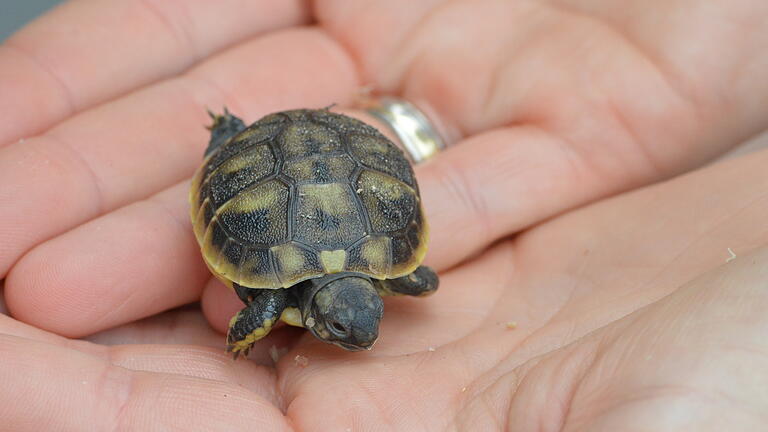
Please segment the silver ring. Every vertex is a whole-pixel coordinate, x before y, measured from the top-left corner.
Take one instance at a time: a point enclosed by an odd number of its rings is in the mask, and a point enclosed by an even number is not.
[[[380,120],[397,136],[411,159],[415,163],[421,163],[433,157],[447,147],[445,142],[438,132],[436,128],[423,112],[407,101],[389,96],[377,98],[366,98],[361,104],[367,113]]]

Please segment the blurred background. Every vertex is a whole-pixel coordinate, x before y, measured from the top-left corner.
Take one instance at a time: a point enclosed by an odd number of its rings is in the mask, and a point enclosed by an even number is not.
[[[0,0],[0,41],[4,40],[30,20],[52,7],[61,2],[63,0]]]

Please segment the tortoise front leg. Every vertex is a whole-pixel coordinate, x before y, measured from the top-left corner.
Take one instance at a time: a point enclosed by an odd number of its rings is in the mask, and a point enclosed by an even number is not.
[[[246,126],[241,119],[233,115],[225,108],[223,115],[215,114],[209,111],[210,116],[214,122],[212,126],[210,126],[211,134],[209,144],[204,155],[207,156],[213,152],[219,147],[231,138],[246,128]]]
[[[251,348],[256,341],[267,335],[280,318],[282,313],[290,302],[288,290],[282,289],[260,289],[250,291],[245,299],[241,298],[245,301],[249,301],[246,306],[231,319],[227,336],[228,346],[227,350],[234,353],[234,359],[241,353],[247,356]]]
[[[396,295],[425,296],[431,294],[438,289],[439,281],[437,274],[430,268],[426,266],[419,266],[413,273],[399,278],[386,280],[376,281],[376,285],[380,295]]]

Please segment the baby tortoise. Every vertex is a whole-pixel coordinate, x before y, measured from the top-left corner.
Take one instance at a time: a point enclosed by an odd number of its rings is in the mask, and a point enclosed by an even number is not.
[[[438,277],[430,268],[420,265],[427,250],[428,231],[414,173],[403,152],[377,130],[353,118],[323,110],[294,110],[271,114],[248,126],[225,109],[224,115],[215,115],[204,163],[193,178],[190,195],[192,222],[205,261],[214,275],[236,292],[246,306],[230,320],[227,339],[229,352],[247,354],[255,341],[267,335],[278,320],[308,329],[316,338],[352,351],[372,348],[383,312],[382,295],[428,295],[438,288]]]

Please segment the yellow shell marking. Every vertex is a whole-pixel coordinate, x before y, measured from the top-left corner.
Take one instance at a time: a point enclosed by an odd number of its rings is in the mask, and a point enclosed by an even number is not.
[[[206,229],[207,228],[205,218],[206,207],[210,207],[210,199],[206,198],[203,203],[200,207],[199,211],[195,215],[193,212],[193,229],[197,239],[200,241],[204,238]],[[197,203],[192,203],[193,207]]]
[[[216,216],[226,211],[227,212],[248,213],[260,209],[270,209],[279,199],[280,192],[286,187],[281,183],[274,180],[260,184],[255,188],[241,192],[216,210]]]
[[[312,178],[312,167],[313,159],[304,159],[302,160],[286,162],[284,168],[283,168],[286,173],[295,179],[304,180]]]
[[[203,255],[214,273],[244,286],[263,288],[277,288],[281,286],[274,273],[268,272],[261,274],[243,270],[243,268],[264,267],[258,262],[254,262],[258,257],[246,258],[242,268],[224,258],[219,246],[212,244],[214,224],[221,224],[228,214],[242,214],[256,211],[260,209],[271,209],[283,204],[287,195],[286,187],[282,183],[273,180],[241,193],[220,207],[216,212],[213,219],[208,223],[207,229],[201,241]],[[272,224],[271,228],[274,232],[262,233],[263,235],[284,236],[286,221],[282,218],[271,218]],[[302,260],[300,251],[293,251],[293,255],[299,255],[298,259]],[[304,262],[286,257],[287,261],[302,263]],[[291,245],[283,245],[272,248],[280,251],[282,247]],[[195,225],[203,225],[197,221]],[[241,253],[245,252],[244,246]]]
[[[270,259],[267,257],[252,255],[242,263],[240,275],[240,285],[251,287],[268,288],[277,288],[281,286],[274,271],[257,271],[255,272],[248,269],[264,269],[271,268],[270,264],[266,261]]]
[[[413,272],[423,261],[426,255],[429,237],[429,226],[425,217],[423,218],[419,236],[419,246],[414,250],[412,259],[407,263],[398,267],[393,267],[390,271],[388,278],[396,278],[401,277]],[[421,210],[423,215],[423,207]]]
[[[202,178],[204,173],[204,168],[200,167],[195,173],[192,179],[189,193],[188,197],[190,205],[190,216],[193,221],[196,219],[199,208],[199,201],[200,187],[202,182]]]
[[[210,269],[214,270],[214,274],[220,274],[223,272],[218,268],[218,264],[221,257],[221,253],[220,249],[212,244],[213,232],[212,228],[213,220],[208,226],[206,231],[204,234],[202,244],[202,254]]]
[[[205,258],[204,261],[210,272],[223,284],[230,289],[234,291],[234,288],[231,280],[217,273],[208,262]]]
[[[286,288],[291,286],[304,276],[310,272],[303,253],[301,249],[289,243],[271,247],[271,249],[278,263],[278,267],[277,271],[283,286]]]
[[[347,156],[342,156],[338,157],[327,158],[327,162],[331,170],[335,177],[342,177],[340,176],[348,177],[351,173],[355,167],[355,165]]]
[[[294,246],[289,244],[284,244],[271,248],[280,263],[283,270],[287,273],[297,273],[305,266],[304,257],[300,250]]]
[[[336,215],[340,215],[354,211],[350,197],[342,184],[338,183],[330,183],[326,184],[303,184],[298,187],[298,194],[305,199],[304,208],[308,209],[315,207],[329,214]]]
[[[323,268],[328,274],[337,273],[343,271],[346,259],[346,251],[342,250],[326,251],[325,250],[320,252],[320,261]]]
[[[385,237],[372,237],[361,246],[361,254],[368,264],[368,272],[369,270],[374,277],[385,278],[389,272],[391,263],[389,255],[389,239]]]
[[[336,156],[320,155],[297,160],[291,160],[286,162],[283,168],[284,173],[298,181],[313,180],[318,173],[315,172],[316,164],[323,164],[327,167],[328,171],[329,180],[338,181],[345,181],[355,168],[355,164],[346,156]]]
[[[404,183],[390,176],[373,171],[366,170],[361,173],[356,185],[358,189],[356,191],[362,200],[365,206],[371,221],[373,231],[380,233],[396,231],[405,228],[410,219],[414,216],[407,211],[407,206],[416,204],[418,198],[414,190]],[[398,203],[401,199],[406,199],[403,203]]]
[[[268,159],[272,161],[272,155],[268,147],[264,145],[258,145],[226,161],[209,176],[212,177],[217,174],[231,174],[244,169],[250,166],[258,166],[264,163]]]
[[[348,245],[365,235],[365,228],[360,214],[355,207],[355,198],[352,192],[344,183],[327,183],[325,184],[302,184],[297,187],[298,196],[297,221],[295,229],[295,239],[321,250],[336,249],[341,249],[343,245]]]
[[[282,150],[285,157],[289,159],[310,154],[311,145],[316,143],[319,147],[318,149],[320,153],[325,153],[342,149],[341,142],[336,132],[320,125],[311,124],[293,125],[286,127],[283,133],[282,146]]]

